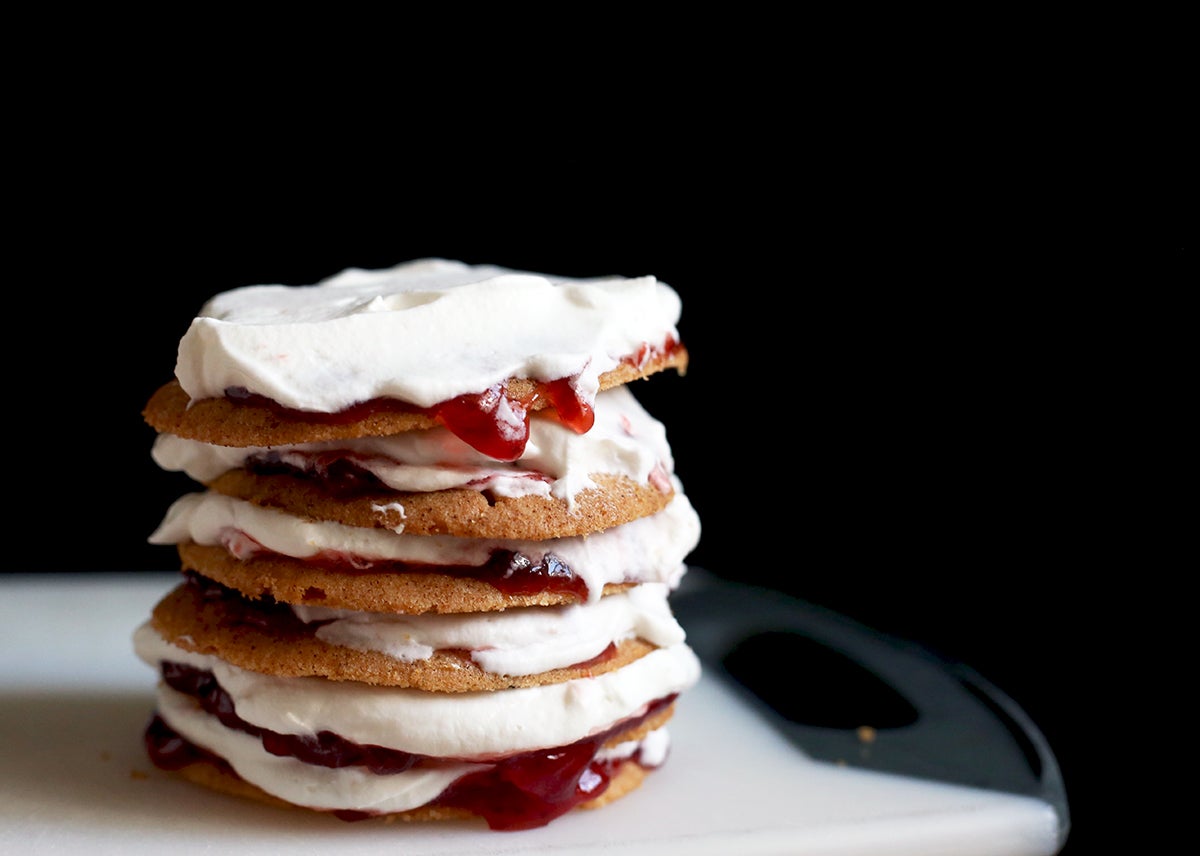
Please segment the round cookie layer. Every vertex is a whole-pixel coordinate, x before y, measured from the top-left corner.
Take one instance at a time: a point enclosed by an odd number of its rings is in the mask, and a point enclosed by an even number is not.
[[[684,643],[655,650],[615,671],[565,682],[492,692],[442,693],[313,678],[278,677],[245,670],[210,655],[197,654],[171,644],[147,622],[134,633],[134,649],[139,659],[159,671],[166,663],[209,674],[226,695],[239,720],[256,729],[307,739],[326,731],[359,745],[418,755],[475,762],[491,762],[510,755],[568,745],[599,734],[645,714],[695,684],[701,672],[696,654]]]
[[[551,606],[582,603],[631,588],[635,582],[605,583],[599,591],[579,587],[570,589],[547,589],[531,592],[504,591],[483,579],[424,572],[331,572],[299,559],[268,553],[244,560],[235,559],[224,547],[187,542],[177,546],[183,570],[196,572],[250,598],[271,597],[281,602],[343,609],[417,614],[426,613],[469,613],[532,606]]]
[[[207,483],[211,490],[266,508],[278,509],[302,518],[330,521],[361,528],[379,528],[416,535],[449,535],[467,538],[501,538],[539,540],[586,535],[646,517],[666,508],[675,494],[674,486],[669,492],[618,475],[594,475],[595,488],[581,489],[572,502],[544,496],[494,497],[466,488],[420,493],[400,493],[384,490],[364,490],[345,497],[327,491],[320,482],[286,474],[259,474],[233,469]]]
[[[242,779],[227,763],[214,758],[197,760],[178,770],[179,774],[187,780],[215,791],[285,809],[320,810],[287,802]],[[586,810],[600,808],[636,790],[643,783],[648,770],[632,759],[620,763],[603,794],[580,804],[575,808]],[[468,820],[478,817],[474,813],[460,808],[427,804],[417,808],[380,814],[379,818],[384,822],[430,822]]]
[[[159,432],[222,446],[261,446],[305,443],[394,434],[437,427],[443,424],[426,410],[384,399],[378,400],[354,418],[287,409],[256,399],[246,401],[224,397],[191,399],[176,380],[170,380],[155,391],[145,406],[142,415],[145,422]],[[669,353],[655,356],[642,365],[621,364],[600,376],[600,391],[608,390],[671,369],[685,375],[689,359],[686,348],[679,346]],[[537,395],[537,383],[514,377],[505,385],[507,395],[516,400],[532,399],[527,409],[535,412],[552,406],[549,398]]]
[[[468,488],[495,498],[535,495],[565,500],[571,508],[580,489],[595,488],[596,474],[620,475],[669,493],[673,460],[664,425],[649,415],[626,386],[597,395],[592,428],[581,434],[551,418],[532,417],[524,452],[514,461],[496,461],[442,427],[390,435],[277,446],[221,446],[164,434],[156,436],[151,456],[162,469],[183,472],[199,483],[208,483],[227,471],[284,472],[318,480],[340,493],[366,485],[408,493]]]
[[[462,538],[446,535],[417,535],[302,518],[213,492],[187,494],[175,502],[150,542],[176,545],[187,568],[257,598],[266,593],[283,602],[314,604],[367,611],[475,611],[533,603],[547,604],[599,599],[607,584],[660,582],[676,588],[686,569],[684,559],[699,539],[699,521],[685,494],[679,493],[664,511],[587,535],[544,540]],[[413,608],[414,583],[430,586],[424,607]],[[513,601],[504,595],[536,596],[566,593],[567,599]],[[376,605],[378,598],[411,603],[403,608]]]
[[[601,674],[622,667],[655,649],[656,644],[637,637],[601,640],[585,648],[585,653],[601,649],[586,660],[530,674],[497,673],[476,663],[472,651],[454,648],[433,650],[428,656],[406,661],[378,650],[356,650],[322,639],[320,623],[305,623],[287,606],[257,603],[199,581],[179,585],[154,607],[151,620],[154,628],[165,639],[183,650],[215,657],[251,671],[283,677],[319,677],[442,692],[489,691],[546,684]],[[554,635],[556,645],[568,650],[574,647],[569,635],[576,610],[594,607],[560,609],[533,607],[538,610],[547,609],[551,618],[561,618],[563,632]],[[524,610],[511,610],[500,614],[504,621],[518,619]],[[483,662],[495,652],[483,651]]]

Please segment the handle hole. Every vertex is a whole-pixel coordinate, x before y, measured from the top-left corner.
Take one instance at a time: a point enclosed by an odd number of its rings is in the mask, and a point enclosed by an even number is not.
[[[918,710],[895,690],[862,665],[806,635],[792,631],[764,631],[744,638],[722,658],[722,665],[732,679],[749,691],[790,722],[812,726],[840,729],[856,729],[863,726],[879,729],[899,728],[912,725],[918,718]]]

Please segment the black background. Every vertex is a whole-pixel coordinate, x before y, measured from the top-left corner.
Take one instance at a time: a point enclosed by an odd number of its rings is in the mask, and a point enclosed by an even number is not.
[[[26,188],[13,253],[29,263],[19,288],[31,309],[7,319],[16,361],[9,384],[21,418],[9,420],[10,475],[22,498],[22,535],[10,549],[9,571],[152,571],[174,567],[173,552],[144,543],[171,499],[192,486],[153,467],[140,407],[172,373],[176,343],[205,297],[251,283],[310,283],[350,266],[377,268],[428,255],[569,275],[653,274],[679,290],[685,306],[679,330],[693,357],[687,376],[662,375],[634,389],[667,428],[679,474],[705,525],[693,562],[715,574],[798,595],[972,665],[1025,708],[1059,754],[1082,841],[1101,786],[1094,777],[1097,674],[1137,669],[1111,624],[1115,602],[1131,603],[1109,580],[1145,573],[1116,561],[1115,532],[1095,512],[1120,467],[1111,415],[1126,340],[1099,279],[1131,255],[1156,277],[1189,261],[1190,238],[1174,208],[1139,205],[1138,231],[1113,242],[1112,193],[1123,179],[1093,180],[1106,161],[1044,104],[1014,124],[965,107],[960,92],[922,104],[897,91],[863,99],[735,104],[719,114],[687,111],[557,125],[502,114],[449,127],[440,113],[387,125],[389,111],[351,112],[325,124],[298,111],[281,116],[268,98],[230,118],[217,105],[171,110],[158,101],[114,104],[90,89],[32,138],[18,171]],[[1170,150],[1128,181],[1173,199],[1181,177]]]

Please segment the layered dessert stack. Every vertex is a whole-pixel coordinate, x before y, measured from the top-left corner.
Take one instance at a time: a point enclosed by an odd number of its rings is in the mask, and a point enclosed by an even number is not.
[[[653,277],[576,280],[426,258],[381,271],[350,270],[312,286],[252,286],[218,294],[203,307],[180,342],[175,378],[153,394],[143,414],[157,433],[153,457],[164,469],[188,473],[198,488],[174,502],[150,541],[176,546],[184,574],[133,636],[136,653],[160,673],[156,712],[145,733],[153,763],[218,790],[356,819],[382,815],[409,820],[470,819],[500,830],[538,827],[578,806],[598,807],[633,790],[668,755],[667,721],[700,669],[667,602],[699,537],[699,522],[676,477],[664,427],[639,405],[627,384],[665,369],[686,370],[688,354],[678,338],[679,295]]]

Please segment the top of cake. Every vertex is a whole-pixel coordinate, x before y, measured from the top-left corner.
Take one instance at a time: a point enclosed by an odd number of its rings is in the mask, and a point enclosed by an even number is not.
[[[526,433],[527,411],[553,405],[565,423],[581,431],[590,427],[590,409],[599,390],[671,366],[683,371],[687,359],[676,329],[682,304],[675,290],[653,277],[568,278],[432,258],[407,262],[382,270],[349,269],[310,286],[258,285],[233,289],[214,296],[202,308],[180,341],[175,376],[189,403],[215,399],[279,407],[299,418],[341,413],[376,402],[406,405],[455,430],[452,405],[489,412],[489,426],[520,441]]]
[[[329,413],[378,397],[394,398],[425,407],[517,377],[548,381],[571,376],[581,393],[595,395],[598,376],[645,346],[658,347],[677,337],[680,297],[655,277],[571,279],[518,272],[490,265],[475,266],[430,258],[375,271],[351,269],[310,286],[257,285],[216,294],[203,307],[180,342],[175,376],[192,399],[224,396],[229,388],[242,388],[290,408]]]

